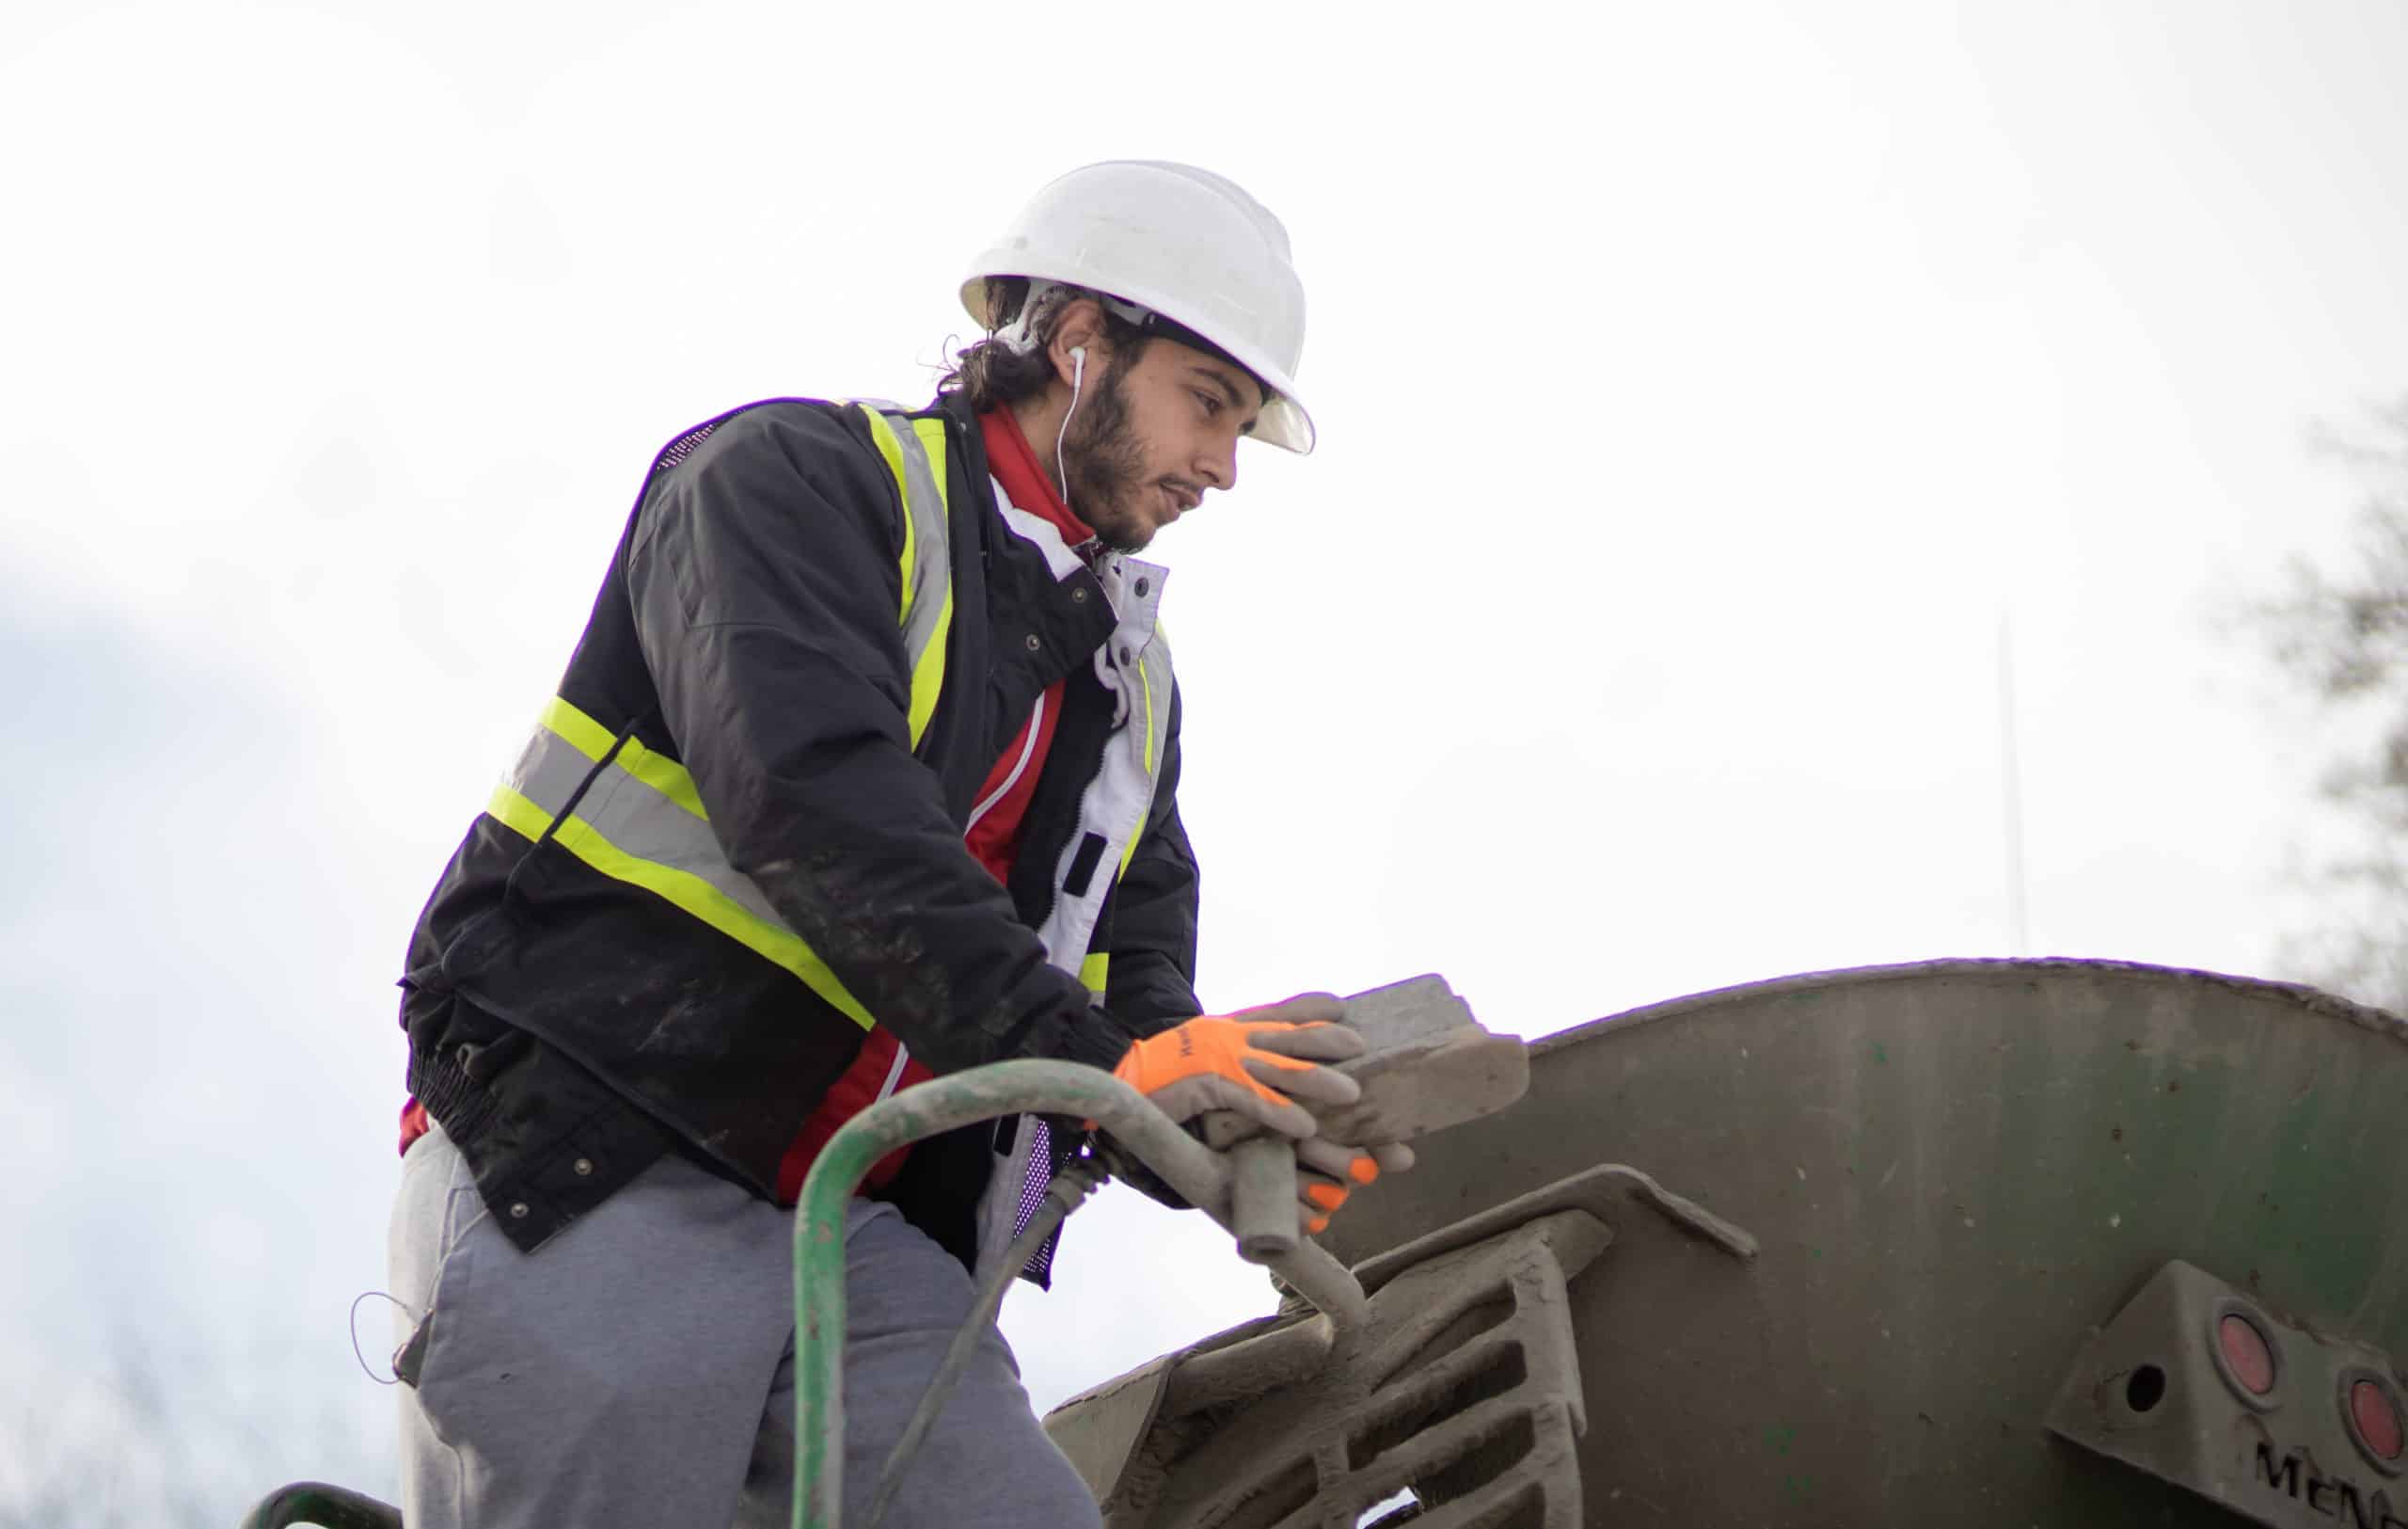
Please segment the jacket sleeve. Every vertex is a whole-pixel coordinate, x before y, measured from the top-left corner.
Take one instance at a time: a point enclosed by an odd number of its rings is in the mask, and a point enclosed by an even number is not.
[[[822,406],[781,403],[730,417],[688,458],[656,477],[643,502],[625,569],[639,641],[657,687],[662,715],[724,852],[865,1011],[939,1074],[1013,1057],[1050,1056],[1111,1067],[1131,1040],[1071,976],[1050,966],[1037,935],[1018,920],[1006,892],[968,854],[932,773],[910,751],[910,682],[899,628],[901,514],[897,494],[865,442]]]
[[[1136,851],[1116,891],[1105,1004],[1115,1019],[1142,1036],[1153,1034],[1202,1012],[1194,988],[1197,933],[1198,875],[1196,864],[1178,810],[1176,793],[1180,766],[1181,700],[1174,686],[1164,759],[1153,802]]]

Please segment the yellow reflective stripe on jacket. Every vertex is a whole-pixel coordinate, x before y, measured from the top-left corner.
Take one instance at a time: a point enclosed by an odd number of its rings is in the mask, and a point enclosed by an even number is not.
[[[697,801],[692,807],[603,752],[598,757],[588,748],[599,725],[564,702],[556,702],[487,805],[492,816],[531,841],[551,831],[554,842],[605,876],[644,888],[793,974],[815,994],[866,1029],[872,1018],[808,944],[779,918],[755,884],[730,866]],[[692,796],[690,775],[629,738],[620,755],[638,749],[655,774],[673,769]]]
[[[911,437],[904,437],[907,477],[912,480],[913,514],[922,521],[917,542],[923,566],[919,573],[920,603],[906,629],[906,652],[911,664],[911,697],[909,713],[909,738],[916,750],[928,725],[943,688],[954,602],[949,545],[949,495],[943,467],[946,450],[944,424],[940,419],[911,420]],[[942,591],[928,612],[930,588]]]
[[[1146,721],[1144,750],[1145,769],[1149,779],[1159,779],[1161,760],[1162,738],[1168,728],[1167,705],[1170,692],[1169,679],[1170,660],[1166,637],[1158,625],[1153,641],[1145,651],[1138,665]],[[1144,835],[1143,826],[1130,836],[1119,859],[1119,875],[1124,877]],[[1157,669],[1162,671],[1162,704],[1158,709],[1155,685]]]
[[[911,686],[908,717],[910,744],[916,750],[931,719],[943,685],[946,645],[953,611],[948,527],[949,492],[942,468],[947,449],[943,421],[892,418],[866,405],[857,405],[895,483],[904,510],[899,566],[901,597],[898,614]]]
[[[868,425],[872,437],[898,487],[898,495],[905,502],[902,529],[903,543],[900,557],[900,604],[897,623],[908,628],[918,592],[914,579],[919,570],[917,530],[910,502],[910,486],[901,445],[885,415],[865,405],[858,405]]]
[[[594,762],[598,762],[608,755],[615,740],[613,732],[564,699],[555,695],[545,707],[539,716],[539,724],[556,733]]]

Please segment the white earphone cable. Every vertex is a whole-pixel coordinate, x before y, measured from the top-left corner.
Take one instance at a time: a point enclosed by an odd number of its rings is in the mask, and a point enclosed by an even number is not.
[[[1076,410],[1082,394],[1085,358],[1085,348],[1081,346],[1072,348],[1069,353],[1074,362],[1073,397],[1057,434],[1056,450],[1057,475],[1064,508],[1070,509],[1070,497],[1063,449],[1069,424]]]

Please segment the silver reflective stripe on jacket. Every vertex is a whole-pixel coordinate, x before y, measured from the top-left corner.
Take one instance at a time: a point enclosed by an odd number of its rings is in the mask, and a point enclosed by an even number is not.
[[[865,405],[859,406],[879,451],[896,480],[904,509],[899,620],[910,683],[909,739],[916,750],[926,732],[943,685],[945,644],[953,611],[948,502],[942,474],[932,468],[928,449],[944,452],[943,422],[888,416]]]
[[[531,841],[550,836],[554,843],[607,876],[644,888],[792,973],[822,999],[867,1029],[870,1016],[814,950],[780,918],[755,883],[732,868],[708,822],[691,778],[682,766],[628,737],[621,740],[563,699],[550,702],[516,762],[488,803],[488,813]]]
[[[680,806],[636,777],[614,757],[596,763],[547,725],[536,728],[504,783],[556,819],[575,806],[576,819],[623,854],[694,876],[764,922],[778,922],[778,916],[755,883],[731,868],[705,815]],[[591,774],[592,780],[579,798],[578,788]]]

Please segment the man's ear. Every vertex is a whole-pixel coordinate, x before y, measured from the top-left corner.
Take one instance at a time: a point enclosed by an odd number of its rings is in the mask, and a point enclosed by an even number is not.
[[[1048,346],[1048,356],[1056,375],[1066,387],[1072,385],[1080,371],[1080,360],[1070,353],[1075,350],[1085,350],[1085,372],[1090,375],[1097,373],[1109,353],[1109,342],[1105,338],[1101,305],[1092,298],[1080,298],[1066,306]]]

